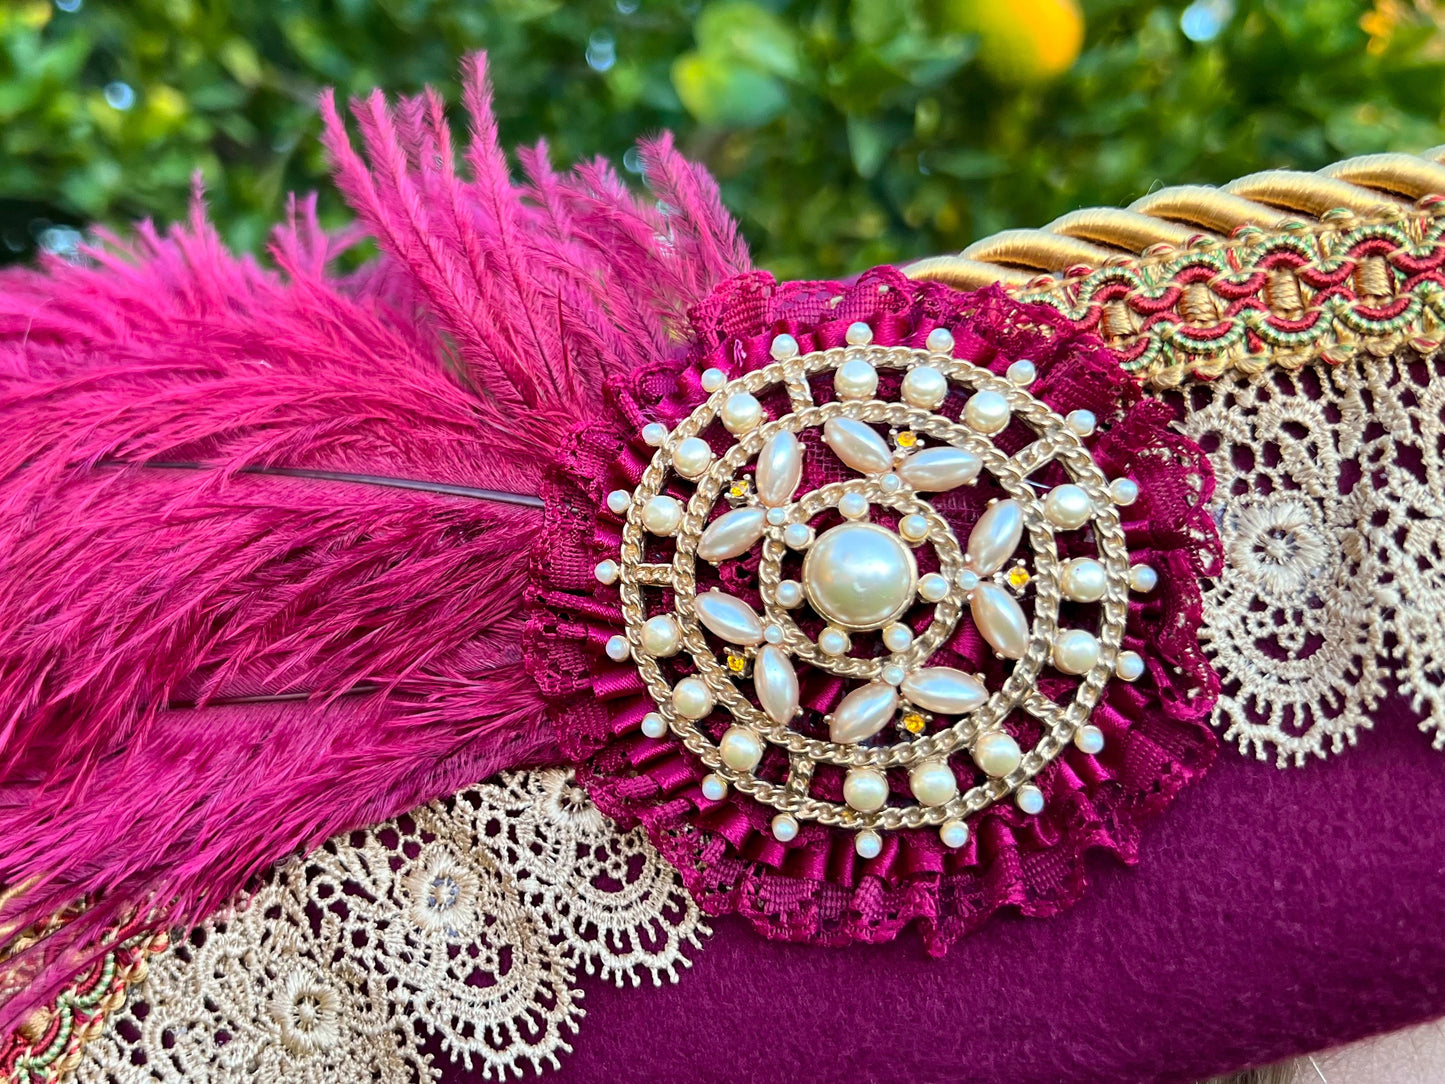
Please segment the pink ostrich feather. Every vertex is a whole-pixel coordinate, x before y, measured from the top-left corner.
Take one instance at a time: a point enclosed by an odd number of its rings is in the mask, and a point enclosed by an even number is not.
[[[458,163],[440,99],[430,93],[391,105],[378,94],[351,105],[363,148],[358,153],[329,94],[322,102],[326,145],[359,224],[337,236],[319,228],[311,201],[298,202],[271,240],[271,267],[227,252],[201,211],[165,234],[143,225],[132,240],[109,238],[84,260],[0,275],[0,883],[0,1034],[106,948],[102,934],[127,921],[192,925],[226,902],[263,868],[339,832],[386,818],[507,767],[558,760],[542,697],[522,661],[530,541],[548,528],[538,492],[564,432],[604,410],[603,383],[673,350],[687,311],[723,277],[749,269],[748,255],[709,178],[662,137],[643,146],[647,176],[660,203],[639,199],[600,161],[557,175],[542,145],[521,154],[526,182],[514,181],[498,141],[483,57],[465,63],[465,100],[474,129]],[[350,276],[334,271],[335,256],[368,234],[382,253]],[[61,930],[27,946],[24,931],[83,899],[89,907]]]

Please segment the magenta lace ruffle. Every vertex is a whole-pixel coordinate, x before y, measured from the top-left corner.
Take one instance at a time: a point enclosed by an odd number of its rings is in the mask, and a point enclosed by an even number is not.
[[[548,530],[533,567],[533,608],[527,644],[529,670],[547,695],[558,740],[600,809],[626,826],[641,822],[707,912],[742,914],[769,938],[828,944],[886,941],[916,921],[929,951],[938,955],[1005,905],[1032,916],[1053,915],[1075,902],[1085,889],[1085,855],[1093,848],[1136,862],[1142,824],[1210,766],[1218,743],[1206,723],[1218,684],[1198,645],[1201,576],[1217,573],[1221,555],[1213,523],[1204,509],[1214,483],[1201,449],[1169,429],[1170,411],[1141,393],[1106,347],[1047,308],[1017,304],[996,288],[969,294],[879,268],[849,285],[828,282],[778,284],[764,272],[731,279],[693,313],[693,344],[611,389],[615,424],[578,430],[563,449],[546,491]],[[1031,390],[1058,412],[1091,409],[1101,422],[1091,450],[1107,474],[1135,478],[1145,495],[1122,513],[1131,554],[1159,571],[1159,587],[1131,601],[1125,646],[1146,658],[1147,674],[1136,683],[1111,682],[1093,718],[1108,740],[1097,757],[1071,747],[1036,780],[1047,800],[1043,814],[1030,817],[1003,803],[975,817],[968,846],[950,852],[931,830],[888,832],[877,859],[857,857],[851,834],[807,823],[794,841],[779,844],[767,829],[773,812],[732,791],[720,803],[704,799],[699,784],[705,770],[670,736],[654,741],[639,732],[640,718],[652,707],[634,667],[607,659],[602,644],[622,626],[615,588],[599,587],[591,570],[620,543],[620,521],[604,507],[609,490],[634,487],[653,451],[636,436],[649,420],[675,424],[705,398],[698,375],[712,365],[731,377],[768,364],[772,337],[789,331],[805,351],[842,345],[850,322],[868,321],[878,344],[921,346],[929,330],[943,325],[955,335],[955,355],[1000,373],[1017,358],[1032,358],[1040,375]],[[998,666],[966,621],[947,649],[968,670]],[[806,707],[825,713],[840,694],[835,683],[814,690]],[[978,509],[945,510],[968,525]],[[1012,720],[1014,731],[1027,738],[1027,721]],[[729,588],[745,593],[750,585],[734,578]]]

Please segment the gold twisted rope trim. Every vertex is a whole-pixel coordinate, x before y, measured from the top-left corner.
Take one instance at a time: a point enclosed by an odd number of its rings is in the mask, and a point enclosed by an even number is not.
[[[1211,378],[1231,369],[1258,371],[1275,364],[1295,368],[1321,360],[1336,364],[1359,348],[1383,356],[1406,342],[1426,354],[1438,349],[1445,327],[1445,145],[1419,155],[1381,154],[1352,158],[1315,173],[1275,170],[1252,174],[1219,188],[1187,184],[1155,191],[1125,208],[1095,208],[1071,212],[1040,229],[1007,230],[972,244],[960,254],[919,260],[904,269],[912,278],[941,281],[967,290],[998,282],[1020,299],[1048,304],[1076,323],[1099,333],[1144,384],[1173,387],[1191,377]]]

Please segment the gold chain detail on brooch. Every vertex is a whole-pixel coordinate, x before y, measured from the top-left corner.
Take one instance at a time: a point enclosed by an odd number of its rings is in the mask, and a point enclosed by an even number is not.
[[[1360,349],[1381,357],[1404,345],[1431,354],[1445,335],[1445,183],[1445,147],[1419,157],[1390,153],[1351,159],[1314,174],[1281,170],[1253,174],[1223,187],[1181,186],[1159,190],[1125,209],[1099,208],[1072,212],[1041,229],[1005,231],[971,245],[960,254],[921,260],[905,269],[909,275],[971,289],[999,281],[1019,299],[1048,304],[1079,325],[1097,332],[1141,382],[1161,389],[1235,370],[1253,373],[1275,365],[1293,368],[1323,360],[1335,365]]]

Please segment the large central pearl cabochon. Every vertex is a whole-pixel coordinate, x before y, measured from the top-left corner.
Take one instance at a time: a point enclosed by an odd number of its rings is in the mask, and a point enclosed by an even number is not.
[[[823,534],[809,550],[803,566],[803,583],[810,605],[839,627],[857,631],[881,628],[897,619],[909,608],[917,588],[918,572],[914,555],[896,534],[880,526],[866,523],[851,523],[832,528]]]

